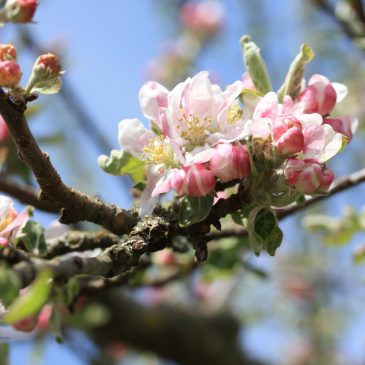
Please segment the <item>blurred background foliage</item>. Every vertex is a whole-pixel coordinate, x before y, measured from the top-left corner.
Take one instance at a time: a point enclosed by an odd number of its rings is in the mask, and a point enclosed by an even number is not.
[[[358,116],[360,124],[358,132],[347,149],[330,164],[337,177],[364,168],[365,22],[358,6],[361,1],[242,0],[210,1],[211,7],[202,8],[208,19],[203,28],[192,21],[193,13],[187,7],[204,1],[164,0],[146,0],[130,3],[114,0],[102,2],[42,0],[37,17],[39,24],[21,27],[4,27],[0,32],[3,42],[12,41],[18,46],[24,71],[31,66],[30,60],[41,49],[58,53],[66,70],[64,92],[56,97],[42,97],[31,112],[30,124],[41,145],[50,155],[67,182],[83,190],[125,207],[131,204],[131,181],[106,176],[97,168],[96,157],[117,147],[117,122],[124,118],[141,117],[137,97],[139,88],[146,79],[155,79],[170,88],[180,81],[200,70],[209,70],[212,79],[223,86],[242,77],[244,69],[238,40],[244,34],[249,34],[260,47],[269,69],[275,89],[281,85],[289,64],[303,42],[310,44],[317,56],[307,68],[307,77],[314,73],[323,74],[332,80],[346,84],[350,92],[338,113]],[[254,357],[268,364],[313,365],[365,364],[365,315],[363,310],[365,298],[365,220],[363,208],[365,201],[365,186],[358,186],[281,222],[284,232],[284,241],[274,258],[253,255],[244,237],[226,238],[209,244],[209,260],[197,268],[193,261],[193,253],[184,242],[176,243],[184,253],[164,252],[152,255],[153,266],[140,273],[126,291],[143,303],[153,306],[167,303],[205,313],[220,311],[230,311],[241,321],[241,346]],[[169,364],[152,354],[145,354],[118,343],[99,349],[92,344],[82,332],[69,329],[64,346],[56,344],[53,338],[40,334],[35,338],[22,337],[11,343],[11,364],[29,363],[31,357],[43,364],[56,364],[67,361],[71,364],[102,364],[101,358],[117,364]],[[17,159],[16,152],[7,138],[1,141],[1,155],[6,154],[1,173],[17,182],[33,183],[28,170]],[[47,226],[57,217],[37,212],[36,216]],[[92,308],[93,312],[84,318],[98,318],[98,309]],[[227,218],[226,225],[235,228],[234,223]]]

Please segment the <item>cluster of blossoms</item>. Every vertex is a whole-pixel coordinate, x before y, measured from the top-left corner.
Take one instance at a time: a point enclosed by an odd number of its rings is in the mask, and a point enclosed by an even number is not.
[[[7,246],[10,240],[15,237],[19,229],[27,220],[29,216],[27,212],[17,213],[13,206],[12,200],[6,196],[0,195],[0,247]]]
[[[57,56],[50,53],[39,56],[36,60],[33,66],[32,72],[28,80],[27,85],[23,88],[19,86],[22,75],[21,69],[17,61],[17,51],[13,44],[0,44],[0,87],[7,87],[15,100],[26,99],[31,93],[38,92],[48,94],[55,93],[59,91],[61,84],[60,77],[62,70]]]
[[[148,167],[147,185],[142,195],[141,210],[142,215],[150,213],[159,195],[172,189],[180,196],[189,195],[195,197],[213,194],[217,181],[226,182],[245,179],[249,181],[257,179],[258,170],[271,175],[268,179],[273,196],[280,196],[285,193],[292,196],[293,192],[313,194],[327,191],[333,180],[333,172],[324,164],[342,149],[343,142],[351,140],[355,123],[348,117],[333,118],[329,116],[337,102],[341,101],[347,92],[345,86],[331,82],[323,76],[314,75],[295,101],[287,94],[281,104],[276,93],[270,92],[262,96],[255,92],[253,84],[246,73],[243,79],[228,86],[224,91],[217,85],[211,83],[205,71],[179,84],[171,92],[156,82],[148,82],[142,86],[139,95],[140,102],[143,113],[153,124],[152,131],[145,128],[142,122],[136,119],[126,119],[119,123],[119,143],[124,150],[146,163]],[[242,92],[251,90],[254,96],[250,103],[242,104]],[[259,187],[252,181],[247,186]],[[276,184],[272,184],[274,175]]]

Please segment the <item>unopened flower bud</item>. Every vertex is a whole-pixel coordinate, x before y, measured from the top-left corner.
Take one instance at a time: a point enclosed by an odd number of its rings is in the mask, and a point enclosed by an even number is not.
[[[42,55],[38,57],[34,65],[33,70],[35,74],[40,80],[45,81],[49,79],[55,78],[60,76],[62,69],[57,56],[51,53],[47,53]]]
[[[250,174],[251,169],[250,164],[250,159],[248,151],[246,146],[242,145],[237,146],[230,144],[219,144],[216,149],[216,153],[215,153],[210,161],[210,169],[213,174],[221,179],[221,181],[225,182],[237,179],[242,179],[246,177]]]
[[[0,61],[16,61],[17,57],[17,52],[15,47],[11,44],[0,44]]]
[[[216,181],[212,172],[205,167],[203,163],[196,163],[195,165],[183,167],[180,171],[182,173],[178,175],[171,182],[171,187],[180,195],[189,195],[194,197],[205,196],[215,187]]]
[[[283,154],[290,155],[298,153],[303,150],[304,141],[304,137],[302,131],[301,123],[294,118],[287,118],[282,121],[275,124],[273,128],[273,138],[277,148],[280,153]]]
[[[335,89],[328,79],[321,75],[314,75],[309,81],[308,87],[298,96],[298,101],[303,102],[305,106],[304,109],[304,113],[318,113],[322,115],[327,115],[331,113],[336,103],[337,99],[337,94]]]
[[[14,61],[0,61],[0,87],[13,87],[19,84],[22,74],[19,65]]]
[[[48,94],[56,93],[60,90],[61,84],[60,76],[63,72],[57,56],[53,54],[49,53],[38,57],[33,67],[32,73],[28,81],[27,85],[25,89],[25,96],[30,94],[32,92],[38,92]]]
[[[7,0],[4,8],[6,16],[7,21],[15,23],[27,23],[32,21],[35,12],[38,4],[38,0]]]
[[[332,171],[323,167],[317,160],[311,159],[300,160],[293,158],[289,158],[284,168],[284,173],[288,185],[295,188],[299,192],[306,194],[312,194],[318,192],[323,192],[327,191],[333,180],[334,176]]]
[[[37,324],[37,317],[33,316],[30,316],[13,324],[12,327],[17,330],[19,331],[26,332],[30,332],[34,330],[36,328]]]
[[[331,126],[334,131],[343,135],[347,137],[348,141],[352,141],[351,140],[355,131],[357,127],[357,120],[355,120],[347,116],[343,117],[333,118],[325,118],[323,122],[325,124],[327,124]]]

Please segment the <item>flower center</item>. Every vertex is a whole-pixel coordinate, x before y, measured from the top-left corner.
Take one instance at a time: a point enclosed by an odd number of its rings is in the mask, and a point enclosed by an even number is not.
[[[228,107],[227,116],[227,118],[228,124],[232,125],[236,123],[237,121],[241,119],[243,112],[239,105],[237,101],[235,101]]]
[[[165,141],[161,135],[157,137],[150,140],[148,145],[143,148],[143,156],[145,159],[146,163],[152,164],[156,165],[163,164],[167,167],[175,167],[179,165],[175,160],[173,151],[170,146],[166,140]]]

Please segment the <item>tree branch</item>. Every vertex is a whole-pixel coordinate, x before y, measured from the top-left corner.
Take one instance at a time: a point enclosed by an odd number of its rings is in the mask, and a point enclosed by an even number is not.
[[[181,365],[260,365],[260,363],[250,359],[243,354],[238,343],[239,324],[228,314],[203,315],[198,313],[189,313],[188,311],[178,310],[168,306],[148,308],[126,297],[118,291],[112,290],[103,293],[95,299],[107,306],[111,314],[111,320],[105,325],[92,332],[92,336],[97,343],[105,346],[112,341],[118,340],[138,348],[156,353],[163,358],[167,358]]]
[[[33,172],[41,189],[40,200],[52,203],[60,211],[60,222],[68,224],[86,220],[100,225],[117,234],[128,233],[136,221],[136,217],[125,210],[112,205],[108,205],[99,200],[86,195],[64,184],[60,176],[52,164],[48,155],[42,152],[32,134],[23,113],[12,101],[3,90],[0,90],[0,112],[8,126],[9,130],[18,149],[20,156]]]
[[[58,205],[53,203],[52,201],[48,201],[40,200],[38,196],[39,195],[32,187],[25,185],[21,185],[9,179],[4,176],[0,176],[0,191],[1,191],[13,197],[19,201],[24,204],[31,205],[36,208],[47,212],[54,213],[59,213]]]

